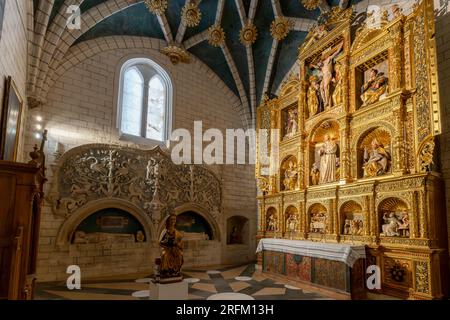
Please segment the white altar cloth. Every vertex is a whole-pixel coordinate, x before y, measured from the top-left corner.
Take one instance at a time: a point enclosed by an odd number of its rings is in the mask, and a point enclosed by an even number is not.
[[[266,238],[260,240],[256,252],[258,253],[264,251],[273,251],[294,254],[304,256],[320,258],[343,262],[350,267],[359,259],[366,259],[365,245],[356,246],[345,244],[339,244],[323,243],[307,241],[280,239]]]

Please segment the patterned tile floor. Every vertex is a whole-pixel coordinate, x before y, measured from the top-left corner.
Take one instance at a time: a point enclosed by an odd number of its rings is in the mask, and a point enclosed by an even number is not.
[[[297,288],[285,283],[273,280],[255,270],[254,264],[235,267],[212,268],[201,270],[184,270],[185,279],[190,279],[194,282],[189,283],[189,300],[203,300],[217,293],[237,293],[247,295],[252,297],[256,300],[332,300],[329,297],[303,289]],[[36,288],[35,299],[38,300],[131,300],[148,299],[148,297],[137,297],[146,292],[137,292],[149,289],[149,284],[144,282],[138,282],[131,280],[111,280],[107,281],[90,281],[82,284],[82,290],[68,290],[63,282],[55,283],[39,283]],[[242,277],[237,280],[236,277]]]

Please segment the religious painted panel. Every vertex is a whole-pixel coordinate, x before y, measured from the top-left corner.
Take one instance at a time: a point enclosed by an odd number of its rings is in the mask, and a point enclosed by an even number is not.
[[[286,254],[286,274],[288,278],[293,280],[300,281],[311,282],[311,257],[302,256],[298,255],[290,254]]]

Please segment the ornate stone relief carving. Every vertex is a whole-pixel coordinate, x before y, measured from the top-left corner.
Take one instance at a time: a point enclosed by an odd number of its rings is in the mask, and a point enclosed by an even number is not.
[[[54,183],[49,197],[55,215],[68,216],[88,203],[96,200],[112,198],[124,200],[132,203],[147,213],[154,222],[160,221],[176,207],[188,203],[194,203],[205,209],[217,220],[220,214],[221,206],[221,189],[220,182],[214,174],[202,166],[184,165],[174,165],[171,160],[159,147],[149,151],[143,151],[111,145],[88,145],[73,149],[66,153],[58,164],[54,166],[55,174]]]

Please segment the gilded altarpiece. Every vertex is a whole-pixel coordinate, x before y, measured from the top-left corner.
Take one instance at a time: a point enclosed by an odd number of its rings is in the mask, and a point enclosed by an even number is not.
[[[300,74],[285,81],[278,98],[264,100],[258,111],[257,128],[268,130],[265,139],[263,134],[258,136],[257,152],[272,151],[268,157],[257,157],[256,173],[260,194],[258,198],[260,217],[258,238],[280,238],[367,245],[367,265],[375,264],[380,267],[382,284],[380,292],[404,298],[419,299],[444,298],[447,294],[448,259],[445,208],[438,155],[440,128],[439,99],[435,49],[433,4],[431,0],[422,0],[407,17],[400,10],[382,11],[377,15],[368,13],[365,23],[355,25],[353,8],[345,10],[333,8],[330,14],[310,32],[299,51]]]

